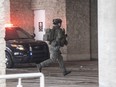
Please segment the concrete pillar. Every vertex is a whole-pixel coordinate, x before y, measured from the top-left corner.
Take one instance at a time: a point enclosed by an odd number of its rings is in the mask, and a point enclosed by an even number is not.
[[[5,31],[4,27],[5,23],[6,23],[10,21],[10,14],[9,16],[10,12],[10,7],[9,0],[0,0],[0,75],[4,75],[6,72],[5,59],[5,39],[4,41]],[[0,78],[0,87],[6,87],[5,80],[1,80]]]
[[[90,0],[66,0],[66,12],[67,28],[68,39],[67,52],[67,60],[71,61],[80,60],[90,60]]]
[[[99,87],[116,87],[116,6],[115,8],[116,4],[116,0],[98,0],[98,37],[99,53]]]
[[[90,0],[90,50],[91,60],[98,59],[98,33],[97,20],[97,0]]]

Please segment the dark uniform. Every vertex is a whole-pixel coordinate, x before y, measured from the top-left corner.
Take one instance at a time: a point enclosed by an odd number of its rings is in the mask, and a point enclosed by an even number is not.
[[[61,38],[63,38],[61,31],[62,33],[62,29],[60,28],[61,26],[62,20],[60,19],[54,19],[53,21],[54,27],[53,25],[54,32],[55,30],[54,35],[55,38],[52,42],[51,40],[49,48],[50,50],[50,59],[46,60],[42,62],[38,65],[39,71],[41,72],[42,67],[48,66],[50,64],[56,62],[58,62],[60,67],[62,71],[64,76],[70,73],[72,71],[67,71],[64,64],[63,58],[61,54],[60,48],[61,46],[60,47],[60,42]]]

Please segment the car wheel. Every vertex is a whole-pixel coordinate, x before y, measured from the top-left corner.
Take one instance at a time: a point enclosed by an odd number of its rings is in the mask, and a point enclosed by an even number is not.
[[[8,68],[12,68],[14,66],[13,62],[11,58],[11,56],[7,51],[6,54],[6,67]]]

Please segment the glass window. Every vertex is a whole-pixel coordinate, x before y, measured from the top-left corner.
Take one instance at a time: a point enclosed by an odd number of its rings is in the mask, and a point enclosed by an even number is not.
[[[6,32],[5,39],[7,40],[20,39],[27,39],[32,38],[30,34],[24,31],[23,29],[19,28],[6,28]]]

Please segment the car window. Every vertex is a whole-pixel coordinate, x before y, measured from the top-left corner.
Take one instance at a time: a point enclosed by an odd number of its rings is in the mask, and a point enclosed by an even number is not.
[[[13,39],[19,38],[18,37],[15,30],[13,29],[6,29],[5,39],[11,40],[10,39],[12,40]]]
[[[21,39],[27,39],[32,38],[30,34],[24,31],[23,29],[19,28],[6,28],[6,32],[5,39],[8,40]]]
[[[18,38],[23,39],[31,38],[28,36],[30,35],[28,35],[23,31],[18,29],[16,30],[18,37]]]

